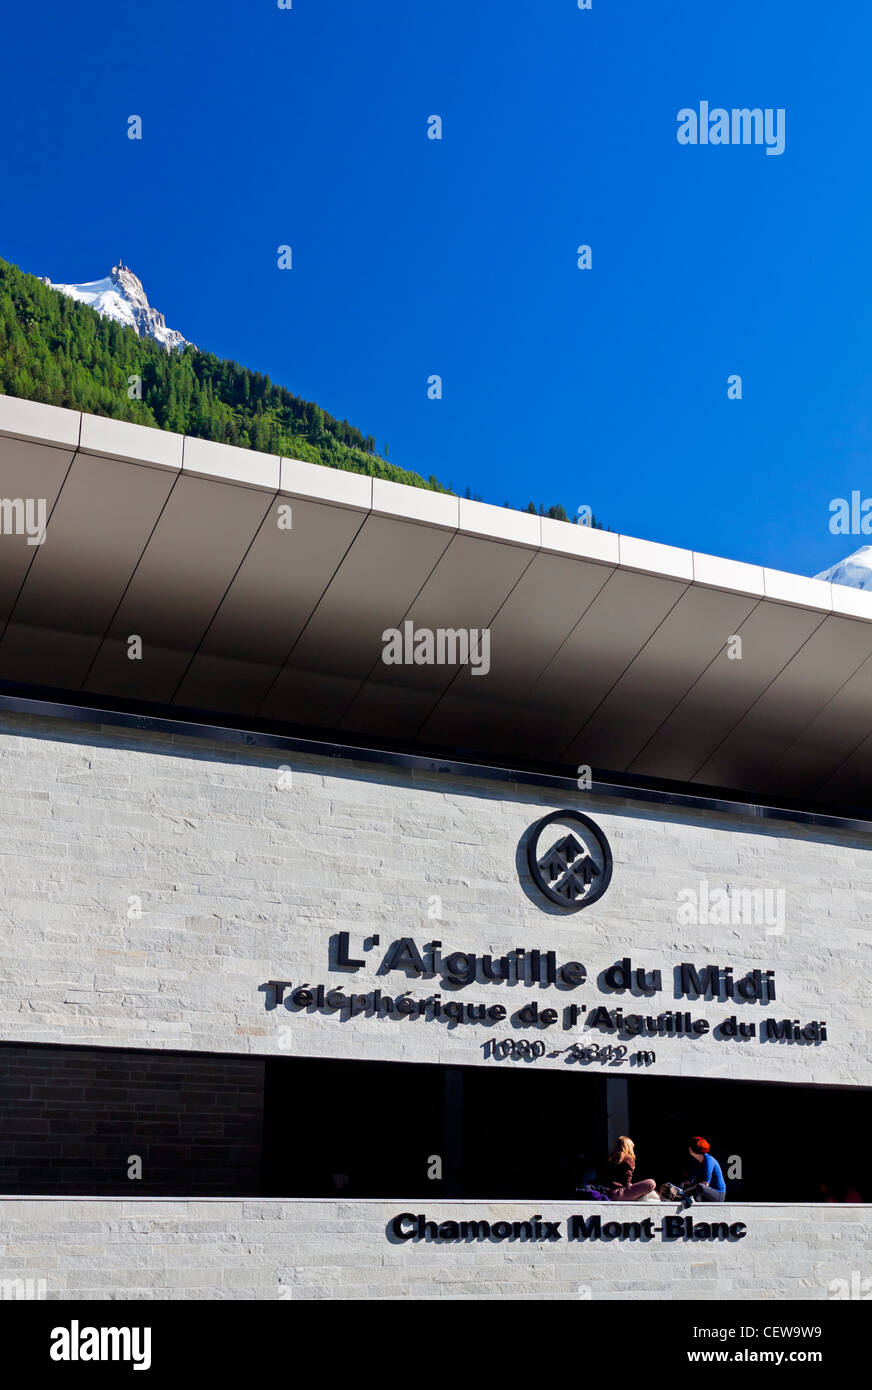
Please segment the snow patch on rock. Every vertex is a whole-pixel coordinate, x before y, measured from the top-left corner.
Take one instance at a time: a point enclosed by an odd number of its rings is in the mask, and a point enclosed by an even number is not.
[[[119,263],[112,268],[109,276],[101,280],[79,284],[56,284],[43,276],[46,285],[76,300],[87,304],[103,316],[133,328],[139,336],[152,338],[170,351],[187,345],[188,341],[176,330],[167,327],[164,315],[150,305],[141,282],[131,269]]]

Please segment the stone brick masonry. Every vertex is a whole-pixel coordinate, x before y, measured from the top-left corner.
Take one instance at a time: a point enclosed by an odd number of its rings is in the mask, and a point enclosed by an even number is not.
[[[160,1075],[162,1049],[226,1054],[229,1091],[219,1096],[214,1067],[199,1079],[215,1093],[216,1140],[250,1145],[257,1086],[234,1091],[234,1058],[291,1055],[490,1065],[481,1046],[488,1036],[512,1037],[512,1029],[266,1007],[269,978],[423,995],[433,983],[377,974],[377,951],[355,977],[327,970],[332,937],[346,930],[357,954],[370,936],[442,940],[444,950],[502,953],[522,944],[584,962],[589,979],[572,997],[589,1005],[616,1002],[595,990],[598,974],[622,957],[663,972],[664,992],[650,1009],[673,1007],[670,970],[682,960],[775,970],[779,1017],[827,1020],[828,1043],[808,1044],[659,1039],[648,1074],[865,1086],[870,1085],[868,979],[872,866],[869,835],[455,777],[202,740],[5,714],[0,720],[4,829],[0,842],[0,1041],[148,1050],[154,1060],[129,1061]],[[49,1298],[207,1298],[440,1297],[818,1299],[840,1296],[870,1274],[868,1207],[727,1205],[694,1218],[747,1224],[742,1240],[440,1245],[388,1240],[387,1223],[404,1209],[449,1219],[524,1220],[541,1209],[535,1204],[254,1200],[0,1198],[0,1293],[22,1278],[45,1279]],[[601,901],[571,918],[539,901],[525,869],[522,840],[533,820],[558,806],[584,808],[603,826],[615,853],[612,886]],[[783,932],[759,923],[681,925],[677,897],[702,881],[714,888],[785,890]],[[43,1105],[34,1142],[51,1146],[53,1090],[106,1084],[80,1071],[73,1051],[58,1075],[31,1074]],[[555,992],[476,984],[474,997],[516,1008],[534,996],[549,1005]],[[565,1222],[573,1210],[638,1220],[659,1208],[548,1206],[542,1215]],[[768,1009],[697,1002],[691,1012],[719,1019],[732,1011],[757,1021]],[[207,1134],[193,1087],[185,1102],[204,1142]],[[563,1052],[529,1065],[565,1068]],[[558,1047],[585,1035],[560,1033]]]
[[[595,1203],[581,1206],[460,1202],[442,1204],[271,1200],[252,1201],[62,1200],[0,1198],[0,1281],[44,1279],[47,1299],[136,1299],[513,1298],[594,1301],[607,1299],[822,1300],[867,1296],[870,1290],[867,1208],[846,1206],[796,1207],[732,1204],[693,1212],[693,1221],[746,1223],[747,1235],[733,1241],[566,1241],[568,1218],[575,1213],[621,1222],[674,1213],[672,1206]],[[403,1211],[424,1212],[433,1220],[523,1221],[538,1213],[561,1224],[562,1241],[543,1245],[491,1240],[445,1244],[389,1241],[387,1224]],[[0,1282],[0,1294],[13,1298],[15,1285]]]
[[[468,987],[459,996],[517,1008],[536,996],[542,1006],[575,1001],[657,1011],[674,1006],[671,968],[683,961],[775,970],[779,998],[773,1007],[683,1001],[682,1006],[717,1023],[724,1017],[826,1019],[827,1043],[657,1039],[645,1074],[709,1076],[848,1085],[870,1084],[868,973],[872,898],[872,836],[555,791],[196,739],[6,714],[0,720],[0,772],[4,793],[4,833],[0,840],[3,930],[0,934],[0,1039],[12,1041],[493,1065],[482,1051],[487,1038],[519,1036],[512,1027],[370,1016],[268,1006],[270,978],[424,997],[440,984],[376,972],[384,948],[397,936],[442,940],[443,948],[500,954],[522,943],[585,963],[589,983],[569,994],[490,983]],[[610,889],[598,903],[569,917],[540,898],[529,879],[521,848],[527,828],[546,810],[577,806],[593,814],[610,839],[616,864]],[[712,889],[785,891],[783,931],[758,923],[681,925],[678,896],[704,882]],[[663,969],[664,992],[650,1001],[604,995],[595,988],[600,972],[627,955],[635,966]],[[355,975],[328,970],[331,940],[348,930],[355,955],[373,933],[382,942]],[[559,1029],[548,1032],[549,1051],[604,1035]],[[536,1068],[568,1066],[562,1052],[536,1060]]]

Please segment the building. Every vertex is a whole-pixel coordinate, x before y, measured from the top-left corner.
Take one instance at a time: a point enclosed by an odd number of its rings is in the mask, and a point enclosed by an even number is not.
[[[862,592],[367,478],[0,397],[0,746],[4,928],[0,972],[0,1280],[45,1282],[46,1297],[314,1297],[850,1298],[869,1273],[870,1173],[863,1151],[870,1083],[867,914],[871,897],[872,597]],[[679,1180],[689,1133],[707,1134],[729,1177],[728,1202],[718,1207],[596,1203],[578,1192],[618,1133],[635,1137],[640,1176]]]

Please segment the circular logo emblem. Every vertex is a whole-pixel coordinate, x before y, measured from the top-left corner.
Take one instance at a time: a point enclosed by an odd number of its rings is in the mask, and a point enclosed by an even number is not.
[[[527,845],[528,863],[533,880],[548,899],[566,909],[575,911],[587,906],[602,897],[609,885],[613,863],[611,849],[603,832],[589,817],[573,810],[554,812],[541,818],[531,829]]]

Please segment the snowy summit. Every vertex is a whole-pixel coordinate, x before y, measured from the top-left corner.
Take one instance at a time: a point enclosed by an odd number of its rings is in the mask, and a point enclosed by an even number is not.
[[[141,282],[129,267],[119,264],[112,267],[109,277],[95,282],[79,284],[54,284],[44,276],[44,283],[51,288],[92,307],[101,315],[133,328],[139,336],[152,338],[169,350],[185,347],[187,341],[179,332],[166,326],[164,315],[150,306]]]
[[[872,590],[872,544],[861,547],[848,557],[815,576],[819,580],[846,585],[857,589]]]

